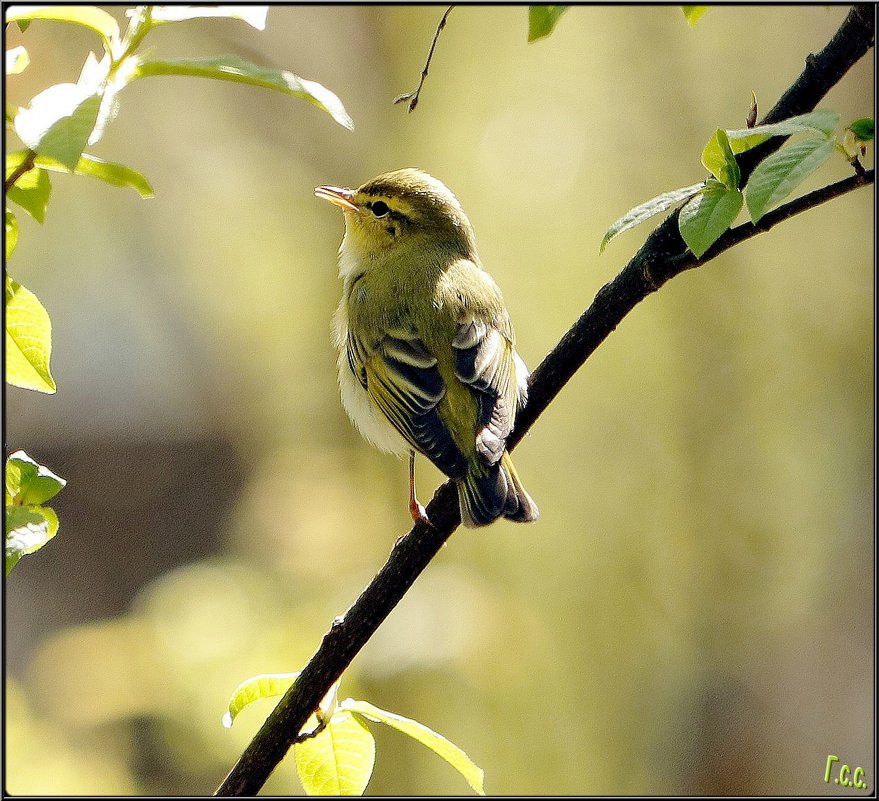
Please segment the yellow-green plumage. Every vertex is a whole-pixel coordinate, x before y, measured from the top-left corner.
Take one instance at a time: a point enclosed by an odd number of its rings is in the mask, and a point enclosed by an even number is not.
[[[526,522],[538,518],[537,507],[522,487],[505,447],[517,410],[524,404],[527,370],[515,351],[512,326],[498,287],[480,265],[471,226],[454,195],[442,184],[422,171],[408,169],[382,175],[355,191],[322,186],[315,192],[345,209],[346,234],[340,249],[340,270],[344,293],[335,317],[334,341],[340,351],[339,376],[345,410],[365,436],[379,448],[401,455],[412,449],[429,457],[439,469],[458,482],[462,521],[469,526],[484,525],[501,516]]]

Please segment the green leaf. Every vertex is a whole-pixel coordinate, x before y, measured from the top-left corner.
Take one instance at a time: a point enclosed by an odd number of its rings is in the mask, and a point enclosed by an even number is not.
[[[730,142],[726,132],[718,128],[703,150],[701,157],[702,163],[716,179],[728,189],[737,189],[741,176],[740,169],[730,146]]]
[[[103,181],[114,186],[129,187],[135,190],[144,198],[150,198],[154,197],[153,189],[145,177],[136,170],[117,163],[107,162],[90,155],[83,153],[72,172],[78,175],[89,176]],[[69,173],[69,169],[59,161],[45,156],[38,156],[35,160],[36,165],[50,171]]]
[[[340,711],[334,715],[324,730],[315,736],[294,745],[294,756],[298,775],[307,795],[362,795],[371,777],[375,758],[375,744],[373,736],[362,722],[349,712]]]
[[[95,126],[101,103],[101,96],[95,92],[94,87],[66,83],[53,86],[34,97],[29,108],[21,110],[15,119],[15,129],[22,141],[30,148],[38,153],[55,159],[71,169],[75,168]]]
[[[604,250],[607,244],[618,235],[655,215],[667,210],[678,203],[691,197],[704,188],[705,181],[694,185],[666,192],[632,209],[611,225],[604,237],[600,246],[600,254]]]
[[[5,75],[11,75],[20,74],[29,65],[29,57],[26,49],[22,46],[18,46],[7,51],[5,55]]]
[[[766,133],[772,136],[779,135],[789,135],[805,131],[813,131],[822,133],[827,137],[831,136],[839,123],[839,113],[828,110],[816,110],[805,114],[794,116],[776,123],[757,126],[753,128],[735,132],[728,132],[731,139],[737,134],[744,134],[756,132]]]
[[[5,257],[7,262],[14,251],[17,242],[18,234],[18,226],[17,221],[12,211],[7,208],[5,211]]]
[[[758,164],[751,176],[745,189],[745,196],[752,222],[756,223],[767,211],[786,197],[807,177],[821,166],[834,153],[836,146],[835,139],[810,138],[793,144],[772,154]]]
[[[562,14],[569,9],[567,5],[549,5],[545,6],[533,5],[529,7],[529,18],[528,43],[533,42],[550,35]]]
[[[67,482],[45,466],[40,464],[27,455],[24,451],[18,450],[7,459],[5,480],[6,486],[7,504],[26,505],[41,505],[56,495],[63,489]]]
[[[464,751],[433,730],[418,722],[378,708],[367,702],[347,699],[340,704],[340,709],[354,712],[371,720],[386,724],[411,737],[431,749],[461,773],[471,787],[481,795],[485,795],[483,787],[484,773],[467,755]]]
[[[13,385],[51,394],[57,390],[49,369],[51,350],[51,325],[49,316],[37,297],[7,275],[5,282],[6,302],[5,306],[6,318],[5,335],[6,381]]]
[[[36,505],[28,506],[6,506],[5,527],[5,572],[7,576],[23,555],[35,552],[57,534],[59,524],[57,515],[51,508]]]
[[[227,728],[231,727],[234,719],[241,710],[250,704],[262,699],[283,695],[300,673],[290,673],[260,674],[247,679],[238,686],[233,692],[229,702],[228,709],[223,718],[223,725]]]
[[[153,6],[151,14],[151,22],[160,23],[178,22],[198,18],[218,17],[242,20],[258,30],[264,30],[269,6],[247,5],[224,5],[222,6]]]
[[[21,5],[6,8],[5,23],[16,21],[20,23],[35,20],[45,20],[67,22],[87,27],[97,32],[103,39],[109,50],[119,36],[119,28],[115,19],[108,13],[95,6],[77,5],[70,6],[58,5]]]
[[[681,8],[687,22],[691,28],[695,27],[698,22],[701,18],[708,10],[710,6],[687,5],[683,5]]]
[[[51,185],[48,175],[45,170],[38,168],[32,168],[18,177],[15,183],[7,192],[7,197],[22,207],[41,224],[45,222],[45,212],[51,192]],[[25,161],[29,155],[30,151],[22,150],[7,155],[5,167],[5,175],[7,180]]]
[[[853,122],[847,127],[855,136],[860,142],[868,142],[874,140],[874,122],[873,118],[862,118]]]
[[[261,67],[234,55],[225,55],[216,57],[200,59],[182,59],[167,61],[142,61],[134,67],[130,79],[164,75],[177,75],[201,77],[237,82],[275,90],[305,100],[331,115],[338,123],[349,129],[353,129],[353,123],[339,98],[319,83],[301,78],[288,71]]]
[[[743,129],[726,130],[733,152],[738,154],[754,147],[772,136],[788,136],[802,132],[820,133],[827,137],[831,136],[839,122],[839,116],[836,112],[825,110],[817,110],[809,113],[789,118],[780,122]]]
[[[700,258],[723,233],[730,227],[743,205],[743,194],[737,189],[731,189],[716,181],[709,180],[703,190],[684,205],[680,212],[678,220],[679,228],[682,237],[692,252]]]

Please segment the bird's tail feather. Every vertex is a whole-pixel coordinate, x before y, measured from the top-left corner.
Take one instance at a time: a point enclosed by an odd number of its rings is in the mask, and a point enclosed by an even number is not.
[[[522,485],[509,454],[504,453],[499,462],[494,465],[475,464],[471,466],[466,476],[458,484],[460,506],[462,521],[466,527],[477,527],[487,525],[502,516],[517,522],[532,522],[539,518],[539,509]]]

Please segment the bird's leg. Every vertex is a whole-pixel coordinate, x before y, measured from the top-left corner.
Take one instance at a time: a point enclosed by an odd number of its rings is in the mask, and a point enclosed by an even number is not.
[[[434,528],[428,517],[425,509],[418,501],[416,496],[415,481],[415,451],[410,451],[409,474],[409,510],[412,518],[415,523],[422,523]]]

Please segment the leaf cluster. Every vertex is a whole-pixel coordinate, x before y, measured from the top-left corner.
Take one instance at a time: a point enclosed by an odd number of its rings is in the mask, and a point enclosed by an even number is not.
[[[119,96],[123,89],[140,78],[171,75],[204,77],[268,88],[311,103],[350,130],[354,125],[338,97],[319,83],[302,78],[289,71],[262,67],[234,55],[168,60],[153,59],[143,45],[146,38],[155,28],[200,18],[228,18],[240,20],[261,31],[265,28],[268,6],[139,6],[126,12],[129,22],[124,32],[114,17],[99,7],[80,5],[22,5],[9,8],[5,23],[17,25],[23,33],[33,21],[58,22],[88,28],[101,39],[101,56],[88,52],[77,83],[58,83],[34,96],[27,108],[5,107],[6,135],[15,134],[26,147],[7,153],[5,164],[5,259],[10,260],[19,238],[18,218],[10,203],[43,225],[52,189],[49,173],[69,173],[95,178],[113,186],[133,188],[142,198],[153,198],[152,186],[139,171],[124,165],[106,161],[85,151],[99,142],[107,126],[119,113]],[[50,394],[57,390],[50,368],[52,337],[50,316],[36,295],[6,274],[5,283],[5,311],[6,381],[14,386]],[[56,533],[59,521],[52,510],[20,499],[14,492],[6,506],[7,573],[23,554],[33,552]],[[5,53],[6,76],[20,75],[31,63],[26,47],[16,46]],[[7,462],[7,488],[11,470],[17,470],[12,459]]]
[[[58,518],[53,509],[44,504],[65,487],[66,481],[55,474],[48,468],[36,462],[23,451],[19,450],[8,458],[5,469],[5,507],[6,527],[5,550],[5,574],[7,575],[22,557],[39,549],[56,534],[59,526]]]
[[[436,732],[419,722],[379,708],[367,702],[349,698],[338,701],[338,680],[333,685],[306,725],[310,730],[296,737],[293,748],[297,774],[308,795],[363,795],[371,777],[375,759],[375,742],[366,721],[388,725],[431,749],[461,773],[473,790],[484,796],[483,782],[484,774],[461,749]],[[297,672],[254,676],[240,684],[232,694],[222,723],[228,728],[241,710],[258,700],[283,695],[298,676]]]
[[[849,152],[853,144],[860,148],[873,137],[873,120],[865,118],[848,125],[842,142],[833,134],[840,120],[836,111],[818,110],[776,123],[733,130],[717,129],[703,148],[700,161],[712,175],[700,183],[666,192],[632,209],[610,226],[600,245],[600,252],[616,236],[655,215],[686,201],[679,213],[678,224],[681,237],[697,258],[701,258],[708,250],[732,225],[745,204],[752,223],[756,224],[770,210],[779,204],[838,150],[852,163],[858,154]],[[758,146],[772,137],[787,137],[800,134],[798,141],[774,152],[759,163],[742,187],[742,175],[737,156]]]

